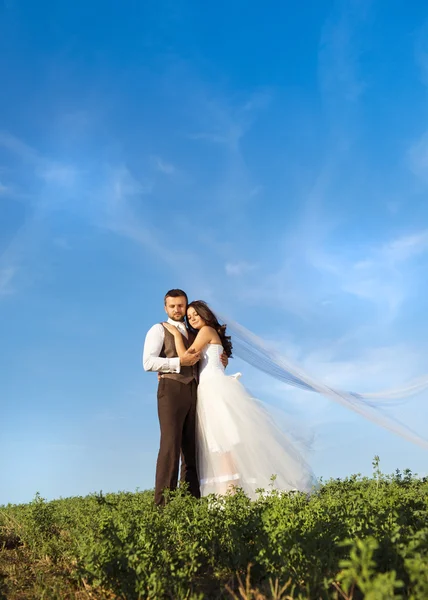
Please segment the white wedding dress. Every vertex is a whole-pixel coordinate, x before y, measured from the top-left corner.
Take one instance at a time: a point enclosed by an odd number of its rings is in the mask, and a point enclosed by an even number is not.
[[[286,434],[278,428],[273,417],[264,405],[252,397],[238,380],[239,374],[227,377],[220,359],[224,347],[218,344],[208,344],[201,353],[197,411],[198,470],[202,497],[211,493],[224,494],[233,486],[241,487],[252,500],[258,497],[256,490],[262,487],[267,493],[271,488],[286,491],[296,490],[309,492],[317,482],[310,468]]]

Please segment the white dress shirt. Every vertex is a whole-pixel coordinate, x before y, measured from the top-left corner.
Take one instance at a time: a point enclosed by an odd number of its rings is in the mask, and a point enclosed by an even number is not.
[[[168,358],[164,358],[159,356],[164,343],[165,333],[164,327],[159,323],[151,327],[146,336],[144,345],[143,356],[143,366],[145,371],[151,371],[165,373],[180,373],[180,357]],[[184,322],[178,322],[168,318],[166,322],[178,328],[183,335],[188,339],[188,333]]]

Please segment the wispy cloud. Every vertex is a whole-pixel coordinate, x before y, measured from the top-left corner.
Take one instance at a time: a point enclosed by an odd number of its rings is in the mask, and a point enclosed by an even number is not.
[[[129,416],[126,416],[122,414],[120,414],[112,410],[113,409],[106,408],[106,409],[99,413],[94,415],[94,420],[99,421],[110,421],[115,422],[119,420],[125,420],[129,419]]]
[[[48,161],[45,165],[36,169],[36,175],[49,184],[53,184],[65,187],[73,186],[76,182],[78,176],[78,172],[76,168],[70,165],[62,164]]]
[[[189,134],[188,138],[197,141],[204,141],[227,146],[230,150],[237,150],[239,146],[239,143],[245,131],[243,127],[237,124],[229,127],[225,130],[217,132],[204,132]]]
[[[238,262],[232,262],[226,263],[225,268],[226,274],[230,276],[239,276],[257,269],[257,264],[244,261]]]
[[[260,112],[269,101],[270,95],[266,95],[264,102],[256,101],[257,94],[248,94],[247,98],[240,103],[232,102],[228,99],[223,97],[209,98],[203,96],[194,112],[192,132],[187,136],[198,145],[197,151],[203,161],[203,153],[207,152],[207,160],[212,161],[214,156],[212,172],[217,175],[207,186],[207,182],[201,186],[200,193],[217,211],[222,212],[230,219],[249,202],[253,202],[255,197],[260,192],[259,181],[255,181],[245,159],[245,136],[251,129]],[[194,169],[195,174],[199,171],[196,163]],[[213,145],[216,149],[213,156]]]
[[[54,245],[64,250],[69,250],[71,249],[71,245],[68,240],[64,237],[55,237],[53,240]]]
[[[252,189],[250,191],[249,196],[251,197],[255,197],[259,195],[263,190],[263,186],[259,185],[257,185]]]
[[[397,316],[397,312],[408,295],[412,290],[410,279],[412,275],[408,265],[411,259],[424,254],[428,249],[428,230],[422,230],[412,234],[400,236],[388,242],[373,248],[367,248],[360,250],[360,257],[350,257],[346,247],[333,255],[323,250],[316,252],[311,252],[310,259],[312,266],[330,277],[330,282],[336,286],[336,291],[348,293],[377,305],[384,318],[392,319]]]
[[[232,104],[224,98],[218,97],[207,97],[203,92],[195,118],[201,122],[200,130],[189,133],[188,137],[196,141],[203,141],[225,146],[230,152],[239,152],[240,143],[244,135],[250,128],[259,111],[267,107],[271,99],[271,93],[266,91],[252,94],[245,102]]]
[[[158,156],[152,156],[151,159],[154,168],[161,173],[168,175],[173,175],[177,173],[178,169],[171,163],[166,161]]]
[[[428,85],[428,45],[427,41],[428,27],[428,23],[425,23],[419,30],[416,35],[415,44],[415,54],[416,60],[419,66],[422,80],[425,85]]]
[[[14,289],[12,283],[13,280],[17,272],[17,268],[13,266],[3,267],[5,268],[0,269],[0,297],[10,295],[14,293]]]
[[[97,192],[104,202],[107,214],[113,222],[117,217],[120,220],[130,216],[131,210],[130,201],[132,198],[145,196],[151,194],[154,185],[152,181],[148,179],[137,180],[125,165],[115,167],[110,167],[107,169],[106,180],[101,191]]]
[[[78,172],[74,166],[43,155],[36,149],[17,137],[7,132],[0,132],[0,146],[10,153],[14,155],[22,162],[31,164],[34,174],[38,178],[43,182],[47,184],[54,184],[64,186],[69,186],[74,184],[76,180]]]
[[[420,179],[428,184],[428,132],[425,132],[409,149],[407,157],[407,162],[411,171]]]
[[[30,146],[15,136],[7,132],[0,132],[0,147],[4,148],[10,152],[15,154],[19,156],[23,161],[38,162],[40,159],[39,154]]]
[[[104,206],[104,215],[97,215],[97,224],[108,229],[116,234],[127,238],[141,246],[158,261],[162,261],[167,265],[176,268],[179,263],[180,268],[189,267],[194,267],[195,259],[193,253],[177,249],[176,245],[171,243],[166,234],[156,228],[147,218],[143,220],[136,213],[133,207],[133,200],[151,195],[153,184],[149,181],[138,181],[125,166],[110,168],[106,184],[98,194],[102,199]]]
[[[360,302],[360,308],[367,317],[366,303],[370,304],[371,322],[387,324],[396,319],[405,303],[415,296],[415,287],[422,277],[428,261],[428,229],[423,229],[400,235],[387,241],[380,241],[376,244],[362,243],[359,248],[349,244],[345,237],[340,243],[337,238],[337,231],[318,219],[318,228],[304,220],[293,236],[287,236],[283,243],[277,243],[260,259],[263,269],[259,270],[255,279],[251,261],[227,262],[226,273],[239,279],[239,285],[229,289],[230,294],[234,293],[238,303],[282,309],[304,320],[326,318],[326,314],[343,309],[345,314],[350,301]],[[356,321],[349,324],[352,328],[358,321],[358,304],[354,304]]]
[[[384,257],[386,261],[392,264],[403,262],[408,260],[413,257],[417,256],[424,253],[428,250],[428,228],[409,235],[403,235],[382,246],[379,254]]]
[[[87,449],[87,446],[79,444],[67,443],[41,443],[38,447],[46,448],[52,451],[67,451],[83,450]]]
[[[319,52],[319,75],[321,87],[324,93],[329,99],[338,98],[350,102],[354,102],[359,99],[365,88],[365,83],[358,65],[361,51],[361,39],[360,28],[366,17],[370,3],[366,2],[344,4],[339,2],[325,23],[321,36]]]
[[[263,307],[268,310],[272,308],[285,311],[289,314],[305,319],[314,314],[313,298],[313,294],[308,294],[307,288],[311,285],[309,280],[305,285],[297,276],[299,260],[295,260],[296,256],[293,260],[284,260],[283,264],[277,268],[269,270],[265,267],[263,275],[257,279],[256,283],[252,278],[249,282],[242,282],[241,278],[239,288],[235,291],[236,295],[236,300],[239,304]]]

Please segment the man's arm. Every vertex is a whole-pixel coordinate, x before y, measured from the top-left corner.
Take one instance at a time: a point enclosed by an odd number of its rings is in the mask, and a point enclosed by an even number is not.
[[[156,324],[147,333],[144,345],[143,356],[143,366],[145,371],[151,371],[165,373],[180,373],[180,357],[168,358],[159,357],[164,341],[164,327],[160,324]]]

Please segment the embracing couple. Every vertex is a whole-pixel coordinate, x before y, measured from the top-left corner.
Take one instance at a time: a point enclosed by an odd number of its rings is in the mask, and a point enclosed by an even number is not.
[[[231,337],[226,335],[226,326],[219,323],[213,312],[204,301],[189,302],[186,293],[178,288],[167,292],[164,299],[164,309],[168,316],[167,321],[154,325],[147,334],[143,354],[143,369],[159,373],[158,412],[160,427],[160,447],[156,466],[155,503],[160,506],[165,503],[164,491],[176,489],[181,456],[180,480],[188,484],[189,492],[196,498],[212,493],[224,494],[240,486],[251,499],[257,498],[256,489],[271,487],[273,474],[275,488],[285,491],[295,490],[310,491],[314,481],[311,470],[291,441],[276,423],[268,408],[251,396],[238,380],[240,374],[228,376],[224,372],[232,353]]]

